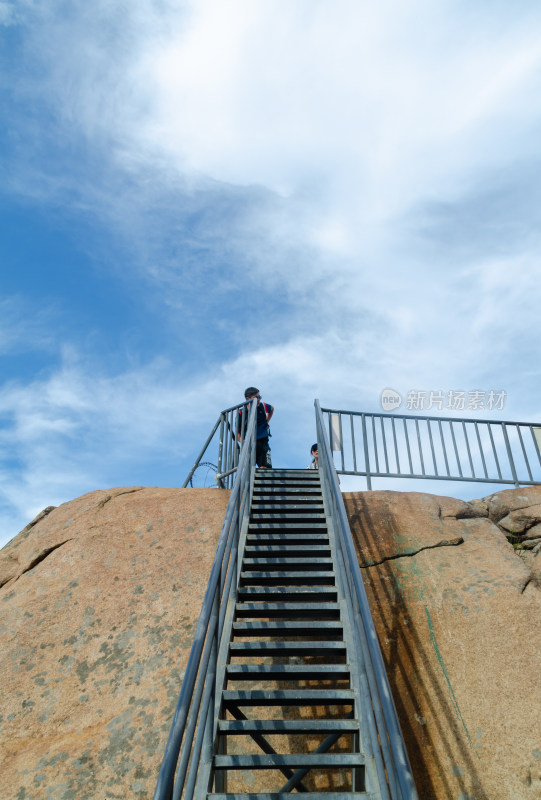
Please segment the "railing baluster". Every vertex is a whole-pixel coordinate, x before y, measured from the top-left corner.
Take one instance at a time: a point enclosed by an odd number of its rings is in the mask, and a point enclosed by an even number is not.
[[[438,424],[439,428],[440,436],[446,469],[446,473],[449,478],[450,476],[449,465],[447,456],[446,445],[443,432],[442,423],[441,419],[438,419]]]
[[[376,432],[375,425],[375,415],[371,415],[372,427],[373,442],[376,467],[376,473],[380,472],[379,464],[378,449]]]
[[[523,453],[526,466],[529,475],[530,481],[533,481],[533,476],[530,467],[529,462],[521,433],[519,424],[517,424],[516,427],[519,439]]]
[[[364,447],[365,465],[365,469],[367,481],[367,489],[371,491],[371,476],[368,446],[366,424],[366,416],[363,412],[361,415],[362,427],[362,431]]]
[[[488,427],[489,435],[491,442],[495,459],[495,461],[498,472],[499,479],[502,480],[502,473],[500,467],[499,461],[495,445],[492,432],[492,423],[488,423]]]
[[[475,429],[477,437],[479,448],[480,453],[483,467],[485,478],[488,478],[488,475],[484,455],[478,427],[478,423],[476,421],[475,425]]]
[[[468,436],[466,426],[463,420],[462,424],[468,456],[472,475],[473,479],[476,477],[470,449]]]
[[[354,429],[353,414],[350,414],[350,420],[351,432],[352,444],[353,462],[353,466],[354,472],[357,472],[356,448]]]
[[[510,466],[513,478],[514,484],[518,489],[519,483],[517,477],[511,448],[506,427],[506,423],[502,423],[502,431],[507,451]]]
[[[386,472],[389,473],[389,463],[386,442],[385,431],[383,421],[383,417],[380,417],[381,428],[382,436],[382,440],[384,451],[384,455],[386,468]]]
[[[436,460],[434,447],[431,428],[430,425],[430,419],[427,419],[427,425],[428,431],[431,450],[433,463],[436,477],[438,476],[438,472]]]
[[[541,446],[538,442],[536,438],[533,425],[528,425],[529,429],[531,433],[534,445],[535,451],[537,454],[540,466],[541,466]],[[535,427],[541,430],[538,425]]]
[[[391,419],[394,443],[396,463],[397,467],[397,472],[400,473],[400,465],[398,448],[396,432],[395,425],[395,419],[393,416]]]
[[[413,466],[412,462],[411,451],[409,441],[409,435],[405,417],[403,417],[404,428],[407,448],[408,457],[410,469],[410,473],[413,474]]]
[[[460,457],[459,455],[453,424],[454,420],[450,420],[449,423],[453,444],[460,478],[464,477],[463,476]]]
[[[422,475],[424,476],[425,474],[424,462],[422,450],[422,445],[419,428],[418,419],[415,417],[415,421],[417,436],[419,451],[419,453],[421,464]]]
[[[341,461],[342,471],[346,470],[345,469],[344,448],[344,441],[342,425],[342,413],[339,416],[339,423],[340,445],[340,449]]]

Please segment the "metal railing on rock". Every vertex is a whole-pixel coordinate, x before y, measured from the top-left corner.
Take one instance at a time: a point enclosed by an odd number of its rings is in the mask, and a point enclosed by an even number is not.
[[[217,464],[215,480],[219,488],[230,489],[233,485],[234,477],[238,467],[242,445],[246,434],[246,423],[248,412],[248,404],[245,402],[224,410],[220,414],[187,477],[182,488],[186,488],[191,485],[196,470],[204,463],[203,459],[206,453],[217,447]]]
[[[541,484],[541,424],[506,421],[375,413],[337,410],[324,408],[322,412],[332,451],[338,453],[337,473],[367,477],[367,489],[372,489],[372,479],[379,477],[427,479],[448,481],[475,482],[520,486]]]
[[[237,587],[239,542],[242,527],[247,521],[251,503],[255,465],[256,402],[252,401],[245,427],[242,427],[242,448],[235,464],[236,475],[203,603],[181,689],[153,800],[178,800],[182,796],[192,799],[197,782],[203,786],[210,770],[215,734],[216,704],[220,702],[216,690],[216,681],[218,654],[228,602]],[[221,415],[198,460],[200,460],[221,422],[223,431],[231,422],[226,415],[234,409],[230,409]],[[198,796],[205,796],[207,791],[203,790]],[[225,465],[232,463],[226,459]]]
[[[368,734],[375,763],[382,797],[388,797],[392,800],[414,800],[418,797],[400,726],[368,601],[348,520],[338,481],[330,443],[319,402],[315,400],[317,438],[319,455],[319,468],[327,513],[333,528],[337,547],[339,578],[342,584],[347,603],[355,653],[360,673],[360,692],[364,707],[367,711]]]

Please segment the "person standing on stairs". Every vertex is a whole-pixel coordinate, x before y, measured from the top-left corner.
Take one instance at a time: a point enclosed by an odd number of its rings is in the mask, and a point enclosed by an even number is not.
[[[318,469],[318,444],[317,442],[312,445],[310,453],[313,459],[307,469]]]
[[[248,387],[245,391],[245,399],[249,401],[257,397],[256,442],[256,463],[259,468],[264,469],[271,469],[272,467],[269,439],[270,434],[269,423],[275,408],[271,405],[263,402],[258,389],[254,387]],[[243,409],[239,409],[239,416],[237,426],[237,438],[240,443],[242,431],[241,427],[244,416],[244,431],[246,430],[249,406],[247,402]]]

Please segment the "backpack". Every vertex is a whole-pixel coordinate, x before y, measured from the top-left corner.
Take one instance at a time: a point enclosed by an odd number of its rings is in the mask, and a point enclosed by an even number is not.
[[[257,407],[256,414],[256,430],[266,422],[266,417],[269,406],[264,401],[260,401]],[[239,417],[238,422],[238,431],[240,428],[243,411],[245,412],[244,417],[244,433],[246,430],[248,419],[248,412],[249,407],[246,403],[242,408],[238,410]],[[267,422],[267,435],[271,437],[270,427]]]

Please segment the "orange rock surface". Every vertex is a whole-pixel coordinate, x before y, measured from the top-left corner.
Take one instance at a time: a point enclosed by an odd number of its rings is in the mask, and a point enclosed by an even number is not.
[[[109,800],[152,796],[228,500],[229,491],[131,487],[92,492],[46,513],[12,540],[0,553],[0,751],[1,797],[6,800]]]
[[[532,507],[532,525],[539,507],[541,488],[509,490],[473,503],[424,494],[381,491],[346,494],[344,498],[382,651],[421,800],[536,800],[541,797],[541,595],[532,563],[517,553],[495,522],[514,509]]]

